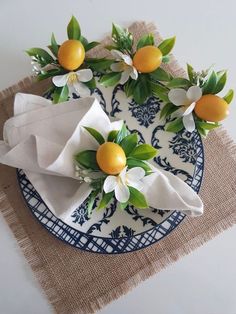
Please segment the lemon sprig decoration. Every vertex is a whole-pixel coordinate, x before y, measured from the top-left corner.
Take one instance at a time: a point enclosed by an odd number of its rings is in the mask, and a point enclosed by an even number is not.
[[[86,53],[90,50],[98,45],[99,43],[95,41],[89,42],[83,35],[82,37],[80,26],[76,18],[73,15],[67,27],[67,33],[68,39],[61,44],[57,43],[54,33],[52,33],[50,45],[48,47],[49,51],[41,48],[32,48],[27,50],[26,53],[31,57],[32,61],[33,69],[39,81],[49,78],[57,77],[58,79],[54,81],[52,85],[48,91],[54,103],[64,102],[68,100],[71,86],[78,90],[79,93],[87,92],[87,94],[97,86],[91,70],[87,71],[88,67],[86,64]]]
[[[221,92],[225,86],[227,79],[227,71],[223,70],[216,72],[211,68],[197,73],[189,63],[187,66],[188,79],[179,77],[173,78],[170,82],[166,84],[166,88],[168,88],[166,95],[168,99],[162,109],[160,114],[161,118],[167,119],[166,130],[172,132],[178,132],[185,128],[186,130],[191,132],[196,128],[200,134],[205,137],[209,131],[220,126],[220,122],[228,116],[229,112],[229,105],[233,98],[234,93],[231,88],[224,97],[216,95]]]
[[[174,46],[175,42],[175,37],[164,40],[157,46],[155,42],[153,34],[147,34],[141,37],[135,47],[134,44],[133,35],[128,30],[123,28],[116,24],[113,24],[112,29],[112,38],[113,44],[105,47],[111,52],[113,59],[107,72],[101,76],[99,83],[107,87],[122,84],[127,97],[133,97],[134,101],[139,104],[143,104],[150,96],[157,96],[162,98],[165,87],[162,82],[168,82],[172,79],[171,75],[161,68],[161,64],[169,62],[169,54]]]
[[[155,157],[157,153],[157,150],[149,144],[138,144],[138,133],[130,133],[124,123],[120,130],[112,130],[105,139],[101,133],[94,129],[89,127],[84,127],[87,132],[96,140],[99,145],[98,150],[84,150],[75,155],[74,159],[75,163],[76,175],[81,182],[86,182],[90,184],[92,191],[88,199],[87,207],[90,215],[98,200],[100,200],[97,209],[101,209],[107,206],[110,201],[114,198],[117,200],[119,207],[123,209],[129,204],[139,208],[147,208],[148,206],[146,199],[139,189],[134,187],[134,184],[127,182],[126,183],[124,178],[128,176],[130,172],[141,172],[141,176],[146,176],[152,173],[152,169],[150,165],[147,161]],[[110,179],[116,180],[118,185],[121,185],[128,190],[129,196],[124,203],[122,201],[123,197],[121,192],[117,196],[115,188],[108,192],[106,187]]]

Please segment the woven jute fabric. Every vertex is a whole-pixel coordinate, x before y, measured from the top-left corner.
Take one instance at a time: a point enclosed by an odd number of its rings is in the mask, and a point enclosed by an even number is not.
[[[205,206],[204,216],[194,218],[185,218],[182,224],[162,240],[147,248],[136,252],[120,255],[102,255],[80,251],[58,240],[44,229],[33,216],[25,204],[18,186],[15,169],[0,165],[0,210],[15,236],[26,258],[33,270],[56,313],[63,313],[67,314],[80,313],[94,313],[108,303],[126,293],[140,282],[160,271],[171,263],[189,253],[224,230],[236,223],[236,147],[223,128],[210,132],[204,143],[205,153],[205,166],[203,182],[200,193]],[[19,91],[41,95],[48,86],[48,81],[37,83],[32,78],[28,78],[0,93],[0,127],[1,133],[4,122],[13,114],[12,108],[15,93]],[[153,24],[135,23],[130,28],[136,37],[149,32],[154,33],[158,41],[160,37]],[[170,65],[166,66],[173,75],[185,75],[184,71],[178,65],[173,58]],[[96,48],[91,55],[103,55],[104,51]]]

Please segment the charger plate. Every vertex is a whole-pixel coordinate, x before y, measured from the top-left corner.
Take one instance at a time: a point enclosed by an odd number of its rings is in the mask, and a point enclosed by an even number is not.
[[[71,216],[63,221],[57,218],[47,207],[22,170],[17,170],[19,184],[24,198],[29,208],[38,221],[51,233],[59,239],[77,248],[91,252],[107,254],[117,254],[130,252],[144,248],[160,240],[176,228],[183,220],[185,216],[182,212],[167,212],[159,208],[139,209],[129,206],[123,211],[116,209],[116,200],[112,201],[104,210],[96,211],[95,207],[89,219],[86,210],[87,203],[86,201],[73,212]],[[94,90],[93,95],[97,98],[105,112],[109,115],[111,120],[118,120],[123,119],[131,132],[137,132],[141,143],[145,142],[151,144],[158,149],[158,156],[153,160],[153,164],[180,177],[197,192],[199,192],[203,176],[204,162],[204,155],[203,146],[200,135],[196,131],[192,133],[184,131],[175,134],[163,131],[167,120],[160,119],[160,111],[163,105],[161,101],[154,97],[149,98],[143,105],[137,105],[132,99],[125,96],[122,85],[118,85],[114,88],[105,88],[100,86]],[[80,97],[73,93],[72,98]]]

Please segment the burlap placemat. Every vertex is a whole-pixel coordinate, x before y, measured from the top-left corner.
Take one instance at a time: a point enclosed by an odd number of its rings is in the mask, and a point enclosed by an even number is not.
[[[124,294],[139,283],[178,259],[187,254],[232,225],[236,222],[236,147],[222,128],[210,133],[204,144],[205,150],[205,171],[203,185],[200,193],[205,205],[205,211],[203,216],[196,218],[185,218],[182,224],[169,235],[159,242],[141,251],[120,255],[105,255],[83,252],[59,241],[45,230],[37,221],[26,206],[19,190],[15,169],[0,165],[0,209],[4,217],[14,234],[26,258],[33,270],[50,302],[54,307],[56,312],[69,314],[76,313],[93,313],[108,303]],[[0,94],[0,128],[1,132],[4,121],[12,115],[12,106],[15,92],[19,91],[42,95],[48,82],[35,83],[30,77],[15,86],[11,87]],[[153,24],[136,23],[131,26],[131,31],[138,35],[149,32],[156,32]],[[179,68],[174,60],[169,67],[175,75],[179,74],[183,75],[183,70]],[[101,53],[97,49],[94,53]],[[160,34],[155,33],[158,39]]]

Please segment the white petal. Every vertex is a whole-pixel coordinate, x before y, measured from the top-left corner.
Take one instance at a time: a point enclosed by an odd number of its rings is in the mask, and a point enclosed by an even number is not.
[[[117,59],[118,60],[123,60],[122,55],[123,57],[123,53],[122,53],[119,51],[114,49],[110,51],[113,57]]]
[[[173,89],[168,93],[168,97],[170,101],[170,102],[177,106],[180,106],[187,105],[189,101],[187,97],[187,93],[186,92],[184,89],[176,88],[177,89]]]
[[[138,76],[138,72],[135,67],[131,67],[133,68],[131,74],[130,72],[130,77],[135,80],[137,80]]]
[[[190,112],[191,114],[194,109],[196,104],[194,101],[192,104],[188,106],[186,110],[184,111],[183,116],[186,116],[190,114]]]
[[[122,58],[124,62],[128,65],[132,66],[133,64],[133,62],[130,56],[128,55],[123,54]]]
[[[129,186],[133,187],[139,191],[141,191],[143,189],[144,185],[145,184],[141,181],[136,181],[138,182],[131,181],[133,182],[129,182],[128,186]]]
[[[93,71],[92,73],[91,69],[83,69],[76,72],[76,73],[79,81],[83,82],[87,82],[91,80],[93,77]]]
[[[135,182],[140,180],[145,176],[145,172],[143,168],[139,167],[135,167],[127,171],[126,176],[126,180],[127,178],[128,182],[135,181]]]
[[[124,66],[123,61],[121,62],[113,63],[110,67],[112,71],[117,72],[122,72],[124,70]]]
[[[127,166],[120,172],[119,177],[120,179],[123,184],[126,184],[126,178]]]
[[[111,53],[113,56],[114,57],[118,60],[123,60],[127,65],[131,65],[133,64],[132,61],[131,57],[128,55],[124,54],[121,52],[117,50],[111,50]]]
[[[68,80],[68,77],[70,73],[68,73],[68,74],[56,76],[55,75],[52,79],[53,84],[58,87],[61,87],[66,85]]]
[[[103,189],[105,193],[109,193],[109,192],[113,191],[118,183],[117,182],[117,177],[115,176],[111,176],[111,175],[107,177],[104,182]]]
[[[130,75],[130,71],[131,70],[127,69],[126,70],[122,72],[120,82],[120,84],[125,84],[128,80]]]
[[[189,88],[187,92],[187,97],[191,102],[195,102],[199,100],[202,96],[202,91],[200,87],[198,86],[193,86]]]
[[[188,115],[183,117],[183,123],[186,130],[190,132],[193,132],[195,128],[195,124],[194,119],[192,114],[190,114]]]
[[[73,85],[74,89],[75,87],[76,92],[78,92],[79,96],[83,97],[87,97],[90,96],[91,93],[89,88],[84,84],[77,81],[78,82],[74,82]]]
[[[130,196],[129,188],[125,185],[121,183],[120,182],[117,186],[116,184],[115,191],[115,196],[118,201],[122,203],[123,203],[127,202]]]

